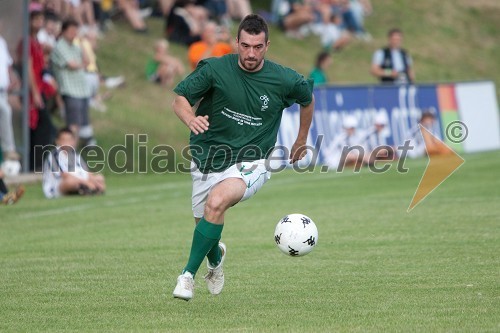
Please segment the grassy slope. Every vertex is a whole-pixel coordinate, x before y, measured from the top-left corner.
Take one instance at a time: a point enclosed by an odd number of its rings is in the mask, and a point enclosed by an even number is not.
[[[335,54],[335,62],[328,74],[334,83],[374,83],[375,81],[368,73],[372,53],[377,48],[385,44],[387,28],[398,26],[405,31],[405,45],[414,58],[418,82],[427,82],[484,79],[494,79],[500,94],[500,68],[499,64],[500,42],[500,4],[491,0],[474,1],[470,0],[452,1],[424,0],[420,1],[400,0],[380,0],[374,2],[375,12],[366,22],[367,30],[373,34],[375,40],[370,44],[356,42],[340,53]],[[101,66],[107,74],[125,74],[128,81],[127,88],[115,92],[107,113],[94,113],[93,117],[99,140],[106,147],[124,141],[123,133],[149,133],[151,143],[167,143],[179,149],[187,142],[187,132],[171,112],[172,93],[167,89],[150,84],[144,80],[144,66],[155,38],[162,35],[163,22],[152,19],[149,23],[151,30],[150,36],[131,35],[129,27],[122,22],[118,22],[117,28],[106,36],[98,53]],[[271,36],[270,58],[307,74],[320,47],[318,39],[313,37],[300,41],[286,39],[277,29],[272,29]],[[186,59],[186,48],[174,45],[171,51],[182,59]]]
[[[384,174],[361,173],[293,174],[289,171],[275,175],[255,198],[236,207],[228,213],[224,236],[229,250],[225,268],[227,281],[224,292],[218,297],[209,296],[202,279],[203,267],[198,277],[195,300],[188,303],[172,299],[170,295],[179,270],[186,259],[193,227],[189,209],[190,180],[188,175],[110,177],[110,190],[103,198],[69,198],[51,201],[43,200],[39,186],[29,186],[26,198],[17,205],[2,208],[0,242],[0,331],[51,331],[74,330],[86,331],[247,332],[450,332],[498,332],[500,305],[498,298],[500,185],[498,174],[490,171],[500,169],[500,160],[492,153],[465,156],[467,163],[409,215],[406,210],[425,165],[425,160],[409,161],[410,172],[404,175],[391,171]],[[311,216],[319,227],[319,245],[310,255],[300,258],[285,257],[274,247],[273,236],[274,225],[284,214],[299,211]]]

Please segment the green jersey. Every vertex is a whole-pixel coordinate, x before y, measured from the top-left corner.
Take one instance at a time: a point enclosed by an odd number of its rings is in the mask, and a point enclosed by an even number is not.
[[[237,53],[221,57],[202,60],[191,74],[178,84],[174,91],[179,95],[185,97],[192,106],[201,100],[196,112],[197,117],[208,115],[209,129],[200,135],[190,134],[190,151],[194,161],[202,173],[220,172],[239,162],[267,158],[275,145],[283,109],[297,103],[303,106],[309,105],[312,100],[312,80],[307,80],[295,71],[265,59],[262,69],[256,72],[248,72],[239,67]]]

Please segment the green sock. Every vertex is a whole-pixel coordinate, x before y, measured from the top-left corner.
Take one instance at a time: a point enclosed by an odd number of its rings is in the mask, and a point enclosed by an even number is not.
[[[222,257],[222,254],[219,245],[220,238],[213,246],[207,255],[207,258],[209,262],[212,267],[216,267],[220,262]]]
[[[214,224],[202,218],[197,225],[194,231],[191,250],[188,262],[183,272],[189,271],[194,277],[205,257],[214,246],[217,245],[221,236],[223,225]]]

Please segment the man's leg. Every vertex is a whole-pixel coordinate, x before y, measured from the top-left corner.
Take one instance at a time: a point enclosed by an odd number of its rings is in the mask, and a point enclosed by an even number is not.
[[[219,183],[213,188],[208,196],[204,211],[204,217],[200,219],[195,228],[189,259],[187,264],[183,271],[183,275],[179,276],[177,285],[174,291],[174,297],[190,300],[193,296],[193,279],[205,257],[210,253],[213,259],[218,256],[220,261],[220,250],[213,249],[218,246],[224,223],[224,212],[233,205],[241,200],[246,190],[246,185],[242,179],[236,178],[228,178]]]
[[[187,265],[184,270],[189,272],[194,276],[205,257],[214,246],[218,244],[224,223],[224,214],[226,210],[236,203],[240,201],[244,194],[246,189],[246,185],[242,179],[236,178],[228,178],[215,186],[210,193],[205,205],[204,216],[196,226],[194,234],[190,257]]]

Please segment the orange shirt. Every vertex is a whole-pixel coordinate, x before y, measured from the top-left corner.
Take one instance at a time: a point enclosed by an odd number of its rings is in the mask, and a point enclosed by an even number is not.
[[[202,60],[203,55],[207,49],[207,44],[203,41],[193,43],[189,48],[188,53],[188,58],[191,65],[192,69],[195,69],[199,61]],[[230,45],[226,43],[222,42],[217,42],[213,48],[211,53],[205,56],[205,58],[212,57],[219,57],[228,54],[232,53],[232,49]]]

